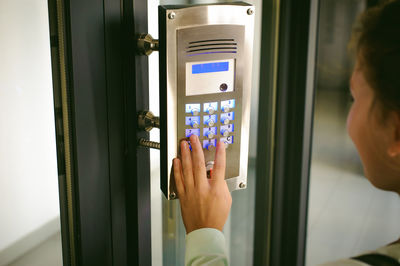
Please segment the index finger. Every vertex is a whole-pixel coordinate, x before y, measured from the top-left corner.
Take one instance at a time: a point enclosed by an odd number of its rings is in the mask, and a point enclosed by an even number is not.
[[[215,157],[213,170],[212,175],[212,179],[223,181],[221,180],[225,180],[226,157],[226,153],[225,151],[226,147],[224,141],[223,143],[222,141],[217,143],[217,147]]]
[[[201,185],[207,184],[207,177],[206,173],[205,160],[203,150],[200,141],[196,135],[193,135],[189,137],[191,142],[192,148],[192,153],[193,171],[195,186],[203,186]]]
[[[181,141],[180,145],[181,147],[181,160],[182,166],[183,176],[184,185],[186,190],[189,191],[194,187],[194,182],[193,175],[192,162],[191,153],[187,141]]]

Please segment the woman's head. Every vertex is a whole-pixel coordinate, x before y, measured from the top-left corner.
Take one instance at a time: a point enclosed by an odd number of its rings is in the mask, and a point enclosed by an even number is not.
[[[364,170],[367,177],[374,185],[382,189],[395,191],[400,194],[400,0],[388,2],[378,7],[366,11],[360,18],[353,35],[357,60],[351,80],[351,91],[354,101],[348,117],[348,131],[358,150],[364,165]]]

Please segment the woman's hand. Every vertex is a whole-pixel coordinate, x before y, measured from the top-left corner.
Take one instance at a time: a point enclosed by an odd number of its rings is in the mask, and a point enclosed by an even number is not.
[[[204,156],[201,143],[196,135],[191,135],[190,140],[192,151],[190,151],[187,141],[181,141],[181,160],[176,158],[173,163],[175,180],[178,194],[180,199],[182,215],[187,234],[199,228],[214,228],[222,231],[230,210],[232,199],[225,180],[225,164],[226,166],[225,144],[221,142],[217,143],[214,165],[210,179],[207,178]]]

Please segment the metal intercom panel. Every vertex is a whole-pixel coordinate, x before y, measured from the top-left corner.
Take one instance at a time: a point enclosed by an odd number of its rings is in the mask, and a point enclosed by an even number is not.
[[[239,3],[187,6],[159,6],[160,90],[161,165],[161,188],[168,199],[176,198],[176,191],[172,168],[172,160],[179,155],[179,142],[193,134],[197,135],[202,143],[205,157],[206,166],[208,170],[212,168],[217,141],[223,141],[226,145],[226,180],[230,191],[246,188],[247,176],[248,152],[250,117],[250,102],[254,25],[254,6],[241,2]]]

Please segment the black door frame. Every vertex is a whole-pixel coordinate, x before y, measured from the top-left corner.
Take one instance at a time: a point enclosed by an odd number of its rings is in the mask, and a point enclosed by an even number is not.
[[[137,111],[148,109],[148,71],[147,58],[135,54],[135,34],[147,31],[147,1],[93,0],[48,0],[52,47],[53,81],[59,170],[60,206],[61,212],[64,265],[151,265],[150,198],[150,165],[149,150],[137,148],[137,141],[139,137],[147,138],[149,134],[137,131]]]
[[[316,14],[310,14],[311,0],[302,1],[294,0],[285,0],[277,1],[269,0],[263,2],[262,36],[261,69],[266,71],[260,80],[259,126],[258,130],[259,142],[259,148],[257,152],[257,172],[256,205],[254,252],[254,265],[304,265],[306,246],[309,175],[312,137],[314,90],[307,79],[310,69],[308,63],[310,16]],[[271,26],[276,24],[273,11],[279,8],[278,29],[278,41],[277,48],[272,41],[276,32]],[[276,83],[273,82],[274,76],[273,67],[276,68]],[[261,120],[261,114],[270,114],[274,116],[267,115],[265,120]],[[277,65],[273,66],[274,56],[277,56]]]

